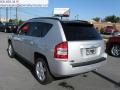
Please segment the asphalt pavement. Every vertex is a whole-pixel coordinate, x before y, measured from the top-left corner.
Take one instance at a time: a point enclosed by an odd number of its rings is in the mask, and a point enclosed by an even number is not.
[[[113,82],[114,83],[118,84],[119,86],[120,84],[120,57],[115,57],[117,58],[110,56],[109,56],[107,60],[108,61],[106,65],[100,68],[95,72],[100,75]]]
[[[66,78],[66,79],[56,80],[50,84],[47,85],[42,85],[38,83],[38,81],[36,80],[32,71],[31,67],[22,60],[20,58],[14,58],[12,59],[8,57],[6,49],[7,49],[7,37],[8,37],[8,34],[0,32],[0,90],[120,90],[120,87],[114,83],[113,83],[112,82],[100,76],[100,75],[97,74],[92,72],[86,74],[86,75],[78,75],[79,76],[71,77],[71,78]],[[114,58],[114,57],[108,57],[108,60],[110,60],[110,61],[117,61],[117,63],[119,63],[119,61],[118,62],[119,58]],[[116,68],[116,67],[114,67],[115,69],[113,70],[115,74],[116,72],[119,72],[117,71],[119,69],[119,66]],[[113,68],[110,69],[110,67],[106,67],[109,66],[109,65],[106,64],[105,68],[107,68],[111,70],[111,69],[113,69]],[[109,62],[112,65],[112,63],[111,62]],[[117,69],[115,72],[114,70]]]

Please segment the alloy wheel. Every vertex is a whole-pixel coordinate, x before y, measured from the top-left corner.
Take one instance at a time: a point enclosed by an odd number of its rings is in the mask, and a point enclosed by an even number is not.
[[[113,45],[113,47],[111,49],[111,54],[114,56],[120,56],[120,45]]]
[[[46,70],[42,62],[40,61],[38,61],[36,65],[36,71],[37,77],[38,77],[40,81],[44,81],[46,78],[45,74]]]

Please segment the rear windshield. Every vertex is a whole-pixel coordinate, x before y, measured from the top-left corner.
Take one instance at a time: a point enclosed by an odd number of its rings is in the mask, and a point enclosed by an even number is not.
[[[90,24],[86,25],[79,24],[77,23],[78,24],[69,23],[65,24],[67,23],[62,23],[63,29],[67,40],[70,41],[74,41],[89,40],[101,40],[102,39],[100,35],[95,28],[91,25]]]

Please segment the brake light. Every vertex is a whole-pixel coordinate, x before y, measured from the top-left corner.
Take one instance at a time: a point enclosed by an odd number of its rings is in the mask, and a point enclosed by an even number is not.
[[[55,46],[54,53],[54,58],[64,59],[68,59],[68,43],[67,42],[63,42],[61,43],[60,43]]]

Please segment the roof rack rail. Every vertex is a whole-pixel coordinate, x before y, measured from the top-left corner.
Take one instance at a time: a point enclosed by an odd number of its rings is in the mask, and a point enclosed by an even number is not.
[[[88,21],[80,20],[72,20],[78,22],[89,23]]]
[[[59,18],[51,17],[36,17],[38,18],[33,18],[29,20],[41,19],[50,19],[57,20],[61,20]]]
[[[62,21],[60,22],[67,23],[73,23],[71,22],[76,23],[84,23],[91,24],[87,21],[81,20],[71,20],[69,21]]]

